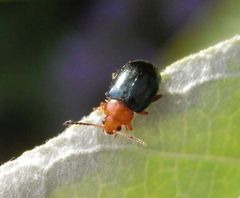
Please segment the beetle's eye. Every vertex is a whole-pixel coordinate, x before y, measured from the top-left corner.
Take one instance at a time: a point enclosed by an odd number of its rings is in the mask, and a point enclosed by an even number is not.
[[[118,126],[116,130],[119,131],[121,130],[121,126]]]

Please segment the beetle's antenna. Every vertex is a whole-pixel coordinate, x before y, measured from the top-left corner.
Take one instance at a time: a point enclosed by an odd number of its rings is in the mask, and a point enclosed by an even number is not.
[[[147,144],[145,142],[138,138],[133,136],[131,136],[125,133],[118,131],[116,132],[115,133],[120,135],[132,141],[142,145],[143,146],[147,146]],[[96,124],[89,123],[85,123],[77,121],[69,120],[67,122],[66,120],[63,124],[64,126],[68,126],[76,124],[77,125],[82,125],[93,126],[102,128],[105,126]]]
[[[118,134],[132,141],[142,145],[143,146],[147,146],[147,144],[145,142],[138,138],[133,136],[131,136],[125,133],[117,131],[116,134]]]
[[[66,121],[62,124],[65,126],[75,125],[73,124],[78,125],[85,125],[98,127],[103,128],[103,125],[94,124],[90,123],[85,123],[77,121],[69,120],[67,121]]]

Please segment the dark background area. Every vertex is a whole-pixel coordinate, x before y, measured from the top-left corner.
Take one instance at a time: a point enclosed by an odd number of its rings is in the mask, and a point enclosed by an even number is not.
[[[57,3],[0,3],[0,40],[1,44],[0,53],[0,144],[0,163],[4,162],[18,156],[24,151],[42,143],[64,130],[62,123],[69,119],[77,120],[91,112],[92,108],[98,105],[104,98],[104,94],[111,80],[111,74],[128,61],[136,59],[146,59],[162,68],[177,58],[166,59],[169,55],[168,46],[169,42],[178,35],[197,13],[203,13],[204,19],[215,5],[215,1],[185,0],[181,1],[173,0],[154,0],[150,1],[138,0],[129,1],[111,0],[101,0],[99,1],[72,1]]]

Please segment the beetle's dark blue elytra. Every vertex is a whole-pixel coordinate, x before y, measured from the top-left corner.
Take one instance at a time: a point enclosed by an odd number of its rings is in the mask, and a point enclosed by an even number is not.
[[[143,111],[146,107],[147,108],[157,94],[159,88],[159,84],[161,81],[161,77],[157,68],[150,63],[146,61],[142,60],[134,60],[136,61],[131,61],[124,65],[116,74],[113,79],[111,83],[108,92],[105,94],[108,98],[120,100],[124,102],[129,108],[138,113]]]

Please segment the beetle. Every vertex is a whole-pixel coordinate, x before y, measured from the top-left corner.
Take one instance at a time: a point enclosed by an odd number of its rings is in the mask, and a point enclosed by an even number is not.
[[[102,127],[107,134],[111,135],[115,134],[115,135],[119,134],[124,136],[131,140],[144,145],[145,143],[141,140],[133,136],[129,136],[128,134],[120,132],[123,126],[127,130],[132,130],[132,121],[135,113],[143,114],[144,115],[149,114],[145,110],[152,102],[157,100],[162,96],[157,94],[161,80],[161,76],[160,75],[157,67],[153,66],[150,62],[143,60],[134,60],[127,63],[119,70],[113,74],[113,78],[110,84],[109,89],[106,93],[106,98],[105,102],[101,102],[99,108],[105,115],[101,125],[86,123],[75,121],[69,120],[63,124],[68,126],[73,124],[84,125],[89,125],[93,126]]]

